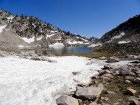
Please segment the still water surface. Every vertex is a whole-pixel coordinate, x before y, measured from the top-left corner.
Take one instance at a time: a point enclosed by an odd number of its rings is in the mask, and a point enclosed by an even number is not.
[[[56,55],[69,54],[77,54],[81,53],[90,54],[95,54],[95,52],[93,52],[89,49],[91,48],[85,47],[81,46],[83,47],[75,46],[77,47],[72,46],[74,47],[70,47],[56,48],[52,48],[51,50],[41,49],[36,49],[35,52],[39,55]]]

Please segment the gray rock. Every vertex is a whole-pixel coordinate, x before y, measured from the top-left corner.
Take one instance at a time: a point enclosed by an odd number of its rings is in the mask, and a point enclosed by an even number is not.
[[[107,63],[112,63],[121,61],[116,57],[110,57],[107,61]]]
[[[99,76],[101,76],[107,73],[107,71],[105,70],[99,70],[98,73],[99,71]]]
[[[119,75],[125,76],[130,75],[131,75],[131,74],[130,70],[126,69],[122,69],[119,71]]]
[[[57,63],[57,61],[55,60],[50,60],[47,62],[53,63]]]
[[[75,95],[79,98],[83,100],[93,100],[98,99],[100,95],[104,88],[102,84],[99,84],[98,87],[86,87],[88,88],[81,87],[77,87],[76,94]]]
[[[97,103],[95,102],[93,102],[88,105],[97,105]]]
[[[81,87],[77,87],[76,96],[81,99],[84,100],[94,100],[100,96],[101,92],[101,90],[99,88],[95,87],[91,87],[85,88]]]
[[[140,84],[140,78],[136,78],[135,80],[134,78],[134,82],[138,84]]]
[[[40,60],[40,58],[36,57],[31,57],[30,60]]]
[[[58,98],[56,100],[57,105],[79,105],[78,100],[72,97],[65,95],[63,95]]]
[[[79,75],[81,73],[79,72],[72,72],[73,75]]]
[[[127,84],[131,84],[132,82],[129,80],[125,80],[126,85]]]
[[[102,69],[109,69],[107,70],[112,69],[112,66],[108,64],[104,65],[104,68]]]

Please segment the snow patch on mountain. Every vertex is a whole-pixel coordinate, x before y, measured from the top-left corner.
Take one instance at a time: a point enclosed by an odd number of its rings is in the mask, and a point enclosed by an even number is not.
[[[59,48],[59,49],[64,47],[65,45],[62,43],[57,43],[59,42],[55,43],[51,45],[48,46],[51,48],[55,48],[55,49]]]
[[[67,43],[72,45],[73,44],[83,44],[83,42],[81,41],[68,41]]]
[[[112,39],[106,42],[109,43],[116,39],[118,39],[125,35],[125,32],[121,32],[120,34],[115,36],[111,38]]]
[[[129,43],[132,41],[119,41],[118,44],[122,44]]]
[[[92,44],[87,47],[91,47],[102,46],[102,44],[100,43],[96,44]]]
[[[21,40],[22,38],[25,42],[29,43],[34,42],[34,37],[30,38],[25,37],[21,37]]]
[[[4,30],[7,25],[2,25],[4,26],[0,26],[0,34],[3,30],[3,28]]]

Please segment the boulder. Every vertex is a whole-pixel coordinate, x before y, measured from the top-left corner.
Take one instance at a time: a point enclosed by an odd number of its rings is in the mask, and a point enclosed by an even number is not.
[[[136,93],[136,90],[133,89],[129,87],[126,88],[128,89],[126,89],[128,94],[133,95],[137,94]]]
[[[136,78],[135,80],[134,78],[134,82],[138,84],[140,84],[140,78]]]
[[[57,105],[79,105],[78,100],[72,97],[65,95],[61,95],[63,96],[58,97],[56,100]]]
[[[112,69],[112,66],[108,64],[104,65],[104,68],[102,69],[109,69],[107,70]]]
[[[83,100],[93,100],[98,99],[104,88],[102,84],[99,84],[98,87],[86,87],[88,88],[81,87],[77,87],[76,94],[75,95],[79,98]]]
[[[132,72],[128,69],[120,69],[119,71],[119,75],[124,76],[132,75]]]

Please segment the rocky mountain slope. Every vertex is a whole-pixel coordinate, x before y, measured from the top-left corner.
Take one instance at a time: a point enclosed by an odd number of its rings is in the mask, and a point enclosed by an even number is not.
[[[127,53],[135,54],[139,54],[140,52],[140,15],[137,15],[132,18],[128,19],[126,22],[122,23],[115,28],[108,32],[103,35],[99,40],[100,44],[99,45],[101,46],[97,46],[91,49],[101,52],[109,52],[119,54],[129,54]]]
[[[89,38],[90,41],[94,43],[95,43],[99,41],[99,39],[95,37],[93,37]]]
[[[104,43],[113,42],[125,41],[126,42],[136,42],[140,41],[140,15],[138,15],[134,16],[135,17],[129,19],[125,22],[122,23],[115,28],[108,32],[103,35],[100,39],[100,41]]]
[[[55,27],[51,24],[44,22],[37,18],[30,16],[23,16],[25,15],[17,16],[17,15],[15,16],[9,12],[8,12],[1,10],[0,11],[0,45],[6,46],[7,45],[3,43],[9,43],[8,45],[12,46],[10,47],[27,46],[36,46],[47,47],[50,45],[56,44],[60,43],[64,45],[79,44],[85,45],[90,43],[91,42],[87,39],[78,35],[77,36],[69,32],[63,31],[60,29]],[[14,38],[13,36],[14,34]]]

